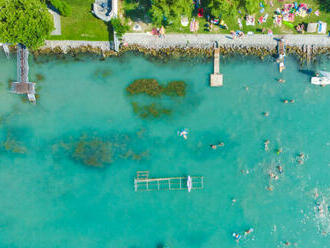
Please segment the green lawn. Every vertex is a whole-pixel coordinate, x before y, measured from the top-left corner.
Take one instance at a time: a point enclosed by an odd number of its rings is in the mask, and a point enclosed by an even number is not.
[[[72,8],[72,15],[69,17],[65,17],[61,16],[61,22],[62,36],[51,36],[47,39],[58,40],[93,40],[106,41],[112,38],[112,31],[108,33],[108,25],[104,22],[93,15],[91,11],[94,0],[65,0],[70,4]]]
[[[94,16],[91,12],[94,0],[65,0],[72,6],[72,15],[69,17],[61,17],[62,36],[50,36],[49,39],[58,40],[97,40],[106,41],[112,39],[112,32],[107,24]],[[142,0],[138,1],[132,0],[119,0],[119,10],[124,18],[126,23],[130,23],[132,28],[134,22],[138,21],[144,23],[143,27],[145,31],[149,31],[155,26],[151,24],[151,19],[148,13],[150,6],[151,0]],[[273,25],[273,13],[276,8],[283,5],[276,0],[273,0],[275,6],[273,7],[267,6],[264,12],[269,14],[267,22],[261,25],[257,24],[257,20],[255,26],[245,26],[245,21],[243,21],[243,32],[251,31],[258,33],[263,27],[272,29],[275,34],[284,33],[297,33],[295,30],[284,25],[280,28]],[[322,8],[319,3],[324,3],[330,0],[306,0],[297,2],[302,3],[307,3],[309,7],[312,7],[313,11],[320,9],[322,14],[318,17],[313,13],[310,17],[300,18],[296,17],[295,20],[294,25],[302,22],[309,23],[307,22],[326,21],[330,27],[330,12],[326,12],[325,7]],[[229,28],[228,30],[219,29],[216,25],[212,33],[229,33],[230,30],[238,30],[237,18],[239,17],[238,11],[236,16],[224,19]],[[169,26],[165,28],[167,33],[191,33],[188,27],[179,27]],[[203,30],[206,23],[205,18],[201,18],[195,17],[200,23],[200,28],[198,33],[211,33]],[[265,14],[256,13],[256,21],[261,15]],[[244,14],[244,10],[242,10],[241,18]],[[288,3],[294,1],[285,1]]]
[[[243,18],[246,14],[243,8],[240,15],[237,10],[236,16],[224,18],[225,23],[228,25],[228,30],[221,29],[215,26],[213,33],[228,33],[232,30],[238,30],[239,28],[237,21],[238,16],[242,19],[243,27],[243,32],[252,31],[259,34],[262,28],[266,29],[271,28],[274,34],[297,33],[294,29],[290,28],[282,24],[281,28],[273,26],[273,17],[275,9],[282,6],[285,3],[290,3],[295,2],[287,0],[281,3],[276,0],[273,0],[274,6],[272,7],[266,5],[264,14],[258,13],[255,14],[256,20],[255,26],[246,26]],[[122,0],[121,10],[128,24],[138,20],[140,21],[150,20],[148,14],[148,10],[150,7],[150,0],[141,0],[138,2],[130,0]],[[304,22],[305,23],[321,21],[327,22],[330,27],[330,20],[329,3],[327,6],[327,0],[305,0],[296,2],[300,3],[304,3],[308,4],[308,7],[313,9],[313,13],[308,17],[302,18],[296,16],[293,25]],[[188,27],[166,26],[166,33],[191,33]],[[199,21],[199,31],[196,33],[211,33],[204,30],[204,26],[207,22],[205,18],[199,18],[195,16],[195,19]],[[265,15],[267,12],[269,16],[266,23],[258,24],[257,21],[260,16]],[[145,30],[150,31],[154,26],[148,21],[147,21]],[[314,13],[318,8],[321,12],[321,14],[318,18]],[[203,5],[203,0],[201,1]]]

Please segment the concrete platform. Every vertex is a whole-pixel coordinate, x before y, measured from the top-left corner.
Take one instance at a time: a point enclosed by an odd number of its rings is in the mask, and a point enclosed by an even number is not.
[[[223,75],[221,74],[211,74],[210,83],[211,87],[219,87],[223,86]]]

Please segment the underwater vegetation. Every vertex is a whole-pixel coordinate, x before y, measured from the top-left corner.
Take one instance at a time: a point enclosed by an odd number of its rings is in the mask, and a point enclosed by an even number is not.
[[[94,136],[83,134],[80,137],[76,138],[71,137],[52,146],[53,154],[60,159],[65,155],[72,160],[80,164],[93,167],[104,167],[111,164],[117,159],[125,159],[140,160],[148,156],[148,151],[137,152],[131,147],[130,143],[132,143],[132,138],[127,135],[117,135],[108,137],[104,136]]]
[[[150,96],[159,96],[162,94],[164,94],[168,96],[185,96],[186,92],[186,83],[182,81],[172,81],[165,85],[164,86],[159,84],[157,80],[153,79],[137,79],[139,80],[134,80],[126,89],[129,94],[131,95],[142,94],[146,94]]]
[[[45,77],[43,74],[36,74],[36,80],[39,81],[37,82],[44,81]]]
[[[7,152],[19,154],[23,154],[27,152],[27,148],[26,147],[22,145],[22,143],[16,140],[12,135],[8,134],[5,141],[1,143],[1,148],[3,149]]]
[[[141,118],[148,118],[152,117],[157,118],[163,115],[170,115],[172,111],[172,110],[165,108],[154,103],[146,105],[141,106],[136,102],[131,102],[132,105],[134,113],[138,114]]]
[[[98,68],[93,74],[95,78],[105,78],[111,75],[112,73],[111,69],[107,68]]]
[[[108,164],[112,162],[111,156],[112,156],[111,148],[111,144],[108,142],[103,141],[99,138],[90,138],[82,136],[76,143],[73,144],[72,158],[78,162],[90,166],[102,166],[106,164]]]
[[[174,97],[184,97],[186,94],[186,83],[183,81],[172,81],[165,85],[159,84],[157,80],[153,79],[139,79],[132,82],[126,89],[129,95],[132,96],[140,94],[145,94],[150,97],[158,97],[164,95]],[[148,118],[158,118],[165,115],[170,115],[173,111],[172,109],[166,108],[160,103],[141,104],[135,101],[134,100],[131,104],[134,112],[140,117],[145,119]],[[160,98],[157,99],[160,100]]]

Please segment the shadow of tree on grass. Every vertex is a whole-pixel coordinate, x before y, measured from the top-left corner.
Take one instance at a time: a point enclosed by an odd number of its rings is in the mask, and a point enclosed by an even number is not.
[[[149,11],[151,7],[151,0],[124,0],[124,12],[125,16],[129,18],[133,21],[142,21],[146,23],[150,23],[151,22],[151,18],[149,14]]]
[[[326,12],[330,12],[330,0],[318,0],[317,2],[319,3],[320,7],[321,10]]]

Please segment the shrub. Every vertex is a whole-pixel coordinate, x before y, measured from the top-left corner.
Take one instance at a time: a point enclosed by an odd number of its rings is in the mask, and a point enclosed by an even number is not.
[[[126,25],[122,23],[120,19],[116,18],[112,18],[114,19],[111,19],[111,24],[114,30],[115,30],[118,37],[119,38],[120,38],[129,30],[129,26]]]
[[[66,17],[71,15],[72,11],[71,7],[68,3],[63,0],[48,0],[48,3],[58,10],[60,13],[62,15]]]

